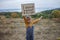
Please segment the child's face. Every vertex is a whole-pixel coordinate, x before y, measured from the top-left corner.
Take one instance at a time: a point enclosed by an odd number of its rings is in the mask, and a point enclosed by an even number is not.
[[[31,18],[29,17],[27,17],[27,22],[30,23],[31,22]]]

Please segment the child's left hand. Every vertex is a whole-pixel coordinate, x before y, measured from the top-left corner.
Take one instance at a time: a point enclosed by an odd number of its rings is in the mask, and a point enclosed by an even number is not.
[[[43,17],[42,15],[40,18],[40,21]]]

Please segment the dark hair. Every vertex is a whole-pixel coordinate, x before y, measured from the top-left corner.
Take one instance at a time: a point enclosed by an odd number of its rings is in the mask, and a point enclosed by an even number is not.
[[[29,18],[31,17],[26,17]]]

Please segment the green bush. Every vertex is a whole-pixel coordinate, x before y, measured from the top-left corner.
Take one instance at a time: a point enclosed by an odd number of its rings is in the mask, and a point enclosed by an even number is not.
[[[60,18],[60,10],[56,10],[52,11],[52,17],[56,18]]]

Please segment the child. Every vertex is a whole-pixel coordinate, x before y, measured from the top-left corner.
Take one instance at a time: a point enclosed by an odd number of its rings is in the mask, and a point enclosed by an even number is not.
[[[27,16],[23,16],[26,26],[26,40],[34,40],[34,28],[33,24],[34,24],[39,21],[41,20],[42,16],[41,17],[37,19],[32,21],[31,18],[32,17]]]

